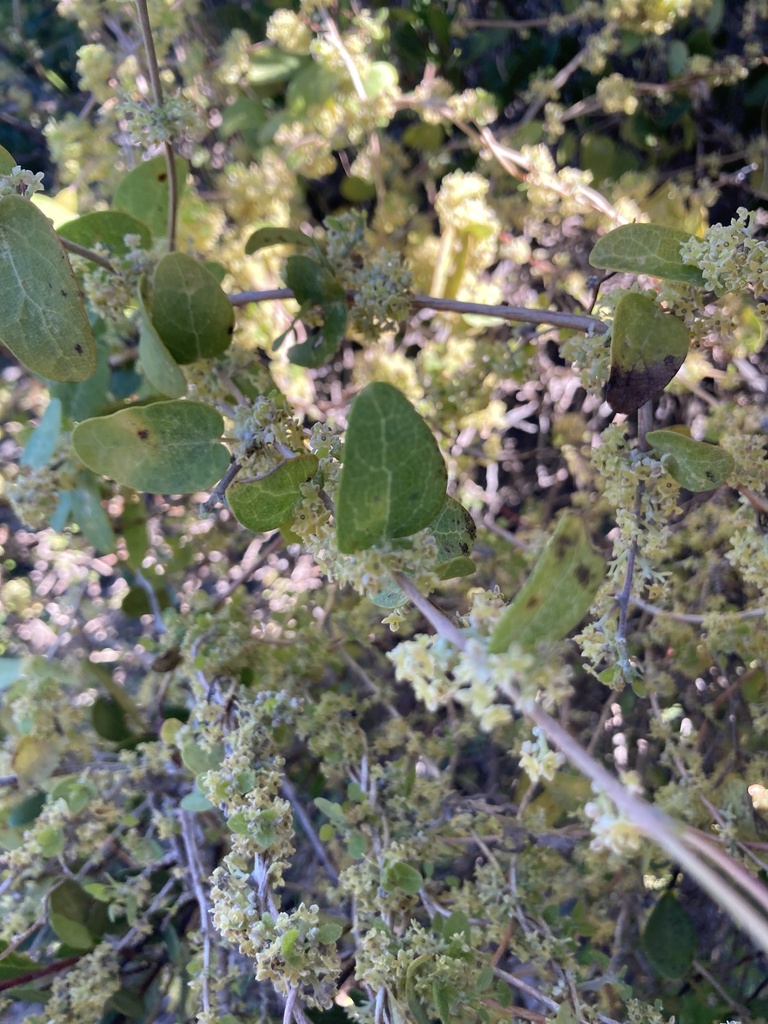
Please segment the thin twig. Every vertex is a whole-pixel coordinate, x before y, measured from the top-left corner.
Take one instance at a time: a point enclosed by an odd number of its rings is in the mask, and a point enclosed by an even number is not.
[[[146,594],[153,619],[154,632],[158,635],[163,635],[168,631],[163,620],[161,610],[156,592],[150,583],[139,569],[134,569],[134,576],[138,584]]]
[[[78,244],[58,234],[58,240],[64,249],[72,253],[88,260],[102,267],[112,273],[117,274],[116,270],[107,257],[92,250]]]
[[[588,315],[536,309],[506,305],[490,305],[424,295],[418,295],[411,298],[411,307],[414,311],[429,309],[439,312],[466,313],[490,316],[508,321],[541,325],[546,325],[581,331],[591,335],[604,335],[609,327],[598,318]],[[287,288],[262,291],[249,291],[230,295],[230,302],[235,306],[243,306],[248,304],[295,298],[293,291]]]
[[[310,843],[333,885],[338,885],[339,877],[335,868],[331,863],[323,846],[292,784],[287,778],[283,777],[281,784],[281,791],[284,797],[288,800]]]
[[[215,508],[217,504],[224,504],[226,489],[243,468],[243,465],[232,458],[228,468],[223,476],[211,493],[206,501],[201,504],[200,511],[204,513],[210,513]]]
[[[147,6],[147,0],[135,0],[146,58],[149,77],[155,103],[158,109],[163,108],[163,95],[162,84]],[[167,235],[169,251],[174,251],[175,245],[178,198],[178,188],[175,157],[171,141],[165,140],[162,145],[167,167],[168,185],[168,220]]]
[[[191,815],[182,810],[179,815],[185,852],[190,878],[200,914],[200,926],[203,939],[203,961],[201,985],[201,999],[203,1013],[210,1014],[210,978],[212,941],[211,936],[211,923],[207,899],[202,882],[202,868],[197,857],[197,844],[192,830]]]
[[[663,616],[679,622],[695,625],[702,624],[713,616],[700,614],[686,613],[663,609],[640,598],[632,596],[630,600],[630,604],[654,616]],[[722,616],[741,620],[758,619],[765,618],[768,613],[768,608],[756,608],[742,611],[721,611]]]

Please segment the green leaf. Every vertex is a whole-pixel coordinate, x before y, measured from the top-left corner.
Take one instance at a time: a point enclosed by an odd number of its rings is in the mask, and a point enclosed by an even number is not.
[[[280,946],[282,955],[288,964],[299,962],[300,952],[298,955],[293,951],[300,936],[299,930],[294,927],[286,931],[281,938]]]
[[[285,268],[285,281],[287,286],[293,290],[297,300],[303,306],[323,305],[329,302],[346,300],[346,294],[338,281],[327,267],[311,257],[298,253],[288,258]]]
[[[429,533],[434,537],[437,544],[439,563],[461,556],[468,556],[476,538],[476,526],[472,517],[468,510],[452,497],[446,495],[443,506],[436,518],[429,525]]]
[[[234,328],[234,311],[232,305],[213,274],[191,257],[183,253],[173,252],[163,257],[156,266],[153,279],[152,320],[159,335],[176,361],[186,363],[222,354],[230,345]]]
[[[115,209],[124,211],[145,225],[155,238],[166,237],[168,230],[168,206],[169,202],[168,175],[168,167],[164,156],[158,156],[142,163],[128,173],[116,187],[113,204]],[[185,188],[189,164],[183,158],[176,156],[175,161],[178,196],[182,195]]]
[[[18,165],[17,162],[10,152],[4,147],[0,146],[0,175],[10,174],[13,170],[14,167]]]
[[[32,372],[53,380],[80,381],[87,379],[96,370],[96,347],[91,329],[69,261],[48,220],[33,204],[19,196],[9,195],[0,200],[0,341]]]
[[[38,790],[15,804],[8,815],[7,824],[11,827],[24,827],[35,821],[45,805],[47,797],[46,793]]]
[[[281,82],[291,77],[295,71],[305,63],[305,59],[274,48],[267,48],[263,49],[254,49],[250,56],[249,66],[246,74],[249,84],[256,86],[261,86]]]
[[[102,498],[98,484],[90,473],[83,472],[77,475],[77,483],[71,494],[71,517],[78,526],[89,543],[100,553],[105,554],[115,552],[116,540],[111,521],[102,504]]]
[[[42,783],[49,779],[59,764],[61,754],[59,742],[37,738],[33,735],[25,735],[19,739],[11,761],[13,770],[17,774],[21,788]]]
[[[104,913],[105,909],[73,879],[65,879],[49,892],[47,899],[50,925],[63,942],[78,949],[91,948],[95,943],[94,936],[98,937],[103,930]]]
[[[329,362],[337,352],[346,332],[348,313],[346,299],[328,303],[322,306],[323,325],[309,330],[306,341],[292,346],[288,353],[289,362],[308,368],[317,368]]]
[[[417,869],[402,861],[396,861],[386,865],[382,871],[381,882],[383,888],[388,891],[397,889],[411,895],[417,895],[423,884],[423,877]]]
[[[621,298],[616,306],[611,345],[611,365],[609,379],[606,389],[606,399],[614,412],[631,414],[662,391],[680,369],[688,353],[689,335],[684,322],[674,315],[664,312],[649,294],[629,293]]]
[[[642,934],[641,943],[647,958],[655,972],[662,977],[674,980],[683,978],[690,968],[696,952],[697,942],[696,930],[690,918],[673,894],[667,892],[659,899],[649,917]]]
[[[593,248],[589,257],[591,265],[597,268],[652,276],[703,287],[704,281],[701,270],[697,267],[685,264],[680,256],[680,246],[695,237],[684,231],[655,224],[627,224],[614,229],[602,237]]]
[[[180,803],[181,809],[196,813],[201,813],[213,809],[215,805],[209,801],[196,785],[192,791],[184,796]]]
[[[262,249],[278,245],[286,244],[312,246],[316,245],[313,238],[302,231],[298,229],[268,226],[258,229],[249,236],[245,246],[245,252],[249,255]]]
[[[317,938],[320,943],[329,945],[334,944],[340,939],[343,933],[343,927],[337,923],[329,922],[320,926],[317,931]]]
[[[671,476],[683,487],[692,492],[701,492],[713,490],[724,484],[736,466],[733,459],[727,452],[715,445],[695,440],[684,434],[674,430],[664,429],[650,432],[646,435],[646,439],[657,454],[663,457],[664,466]]]
[[[368,548],[387,539],[409,536],[429,525],[444,506],[447,475],[444,461],[429,427],[400,391],[386,383],[378,382],[369,385],[358,394],[351,407],[336,505],[336,525],[339,550],[345,554]]]
[[[14,951],[7,953],[5,951],[8,945],[7,941],[1,941],[0,946],[0,951],[3,955],[0,961],[0,981],[7,981],[30,973],[34,973],[40,969],[40,963],[21,953]]]
[[[67,945],[77,950],[89,950],[95,945],[95,941],[86,926],[57,913],[50,913],[48,920],[51,927],[59,939]]]
[[[464,556],[459,556],[438,564],[434,569],[441,581],[446,581],[451,579],[465,577],[473,574],[476,570],[476,566],[473,560]]]
[[[187,391],[187,384],[183,373],[163,342],[153,323],[149,312],[148,285],[146,278],[143,274],[138,284],[138,297],[140,328],[139,354],[143,371],[148,381],[159,394],[172,398],[180,398]]]
[[[174,400],[123,409],[109,416],[86,420],[75,427],[72,437],[75,450],[86,466],[98,474],[109,477],[137,490],[158,493],[188,493],[209,488],[223,475],[229,463],[229,452],[219,441],[223,428],[223,419],[214,409],[201,403]]]
[[[100,414],[107,406],[107,395],[110,385],[109,346],[105,339],[99,337],[97,327],[96,340],[96,354],[97,364],[95,372],[87,380],[79,382],[52,382],[49,386],[50,395],[61,400],[63,416],[68,419],[85,419]]]
[[[334,823],[341,826],[346,825],[346,816],[340,805],[322,797],[319,797],[314,800],[315,805],[320,812],[324,814]]]
[[[382,61],[375,61],[365,71],[362,79],[365,92],[368,99],[374,99],[387,91],[391,92],[397,89],[399,79],[397,69],[390,63]]]
[[[62,402],[57,398],[51,398],[47,407],[37,426],[26,443],[20,460],[21,466],[28,466],[34,469],[39,469],[48,465],[54,452],[60,434],[62,414]]]
[[[180,753],[184,766],[196,775],[209,771],[214,771],[219,768],[224,757],[225,753],[223,745],[218,743],[212,747],[202,746],[192,737],[186,736],[181,744]]]
[[[504,653],[514,641],[531,650],[542,640],[557,641],[566,636],[586,615],[603,578],[605,569],[603,558],[591,547],[581,518],[569,512],[560,519],[554,533],[541,554],[532,572],[512,602],[504,611],[491,636],[489,647],[490,653]]]
[[[125,710],[114,700],[100,695],[96,699],[91,709],[91,718],[93,726],[98,735],[112,742],[121,742],[131,737],[131,730],[127,727]]]
[[[457,1001],[458,993],[455,987],[447,983],[434,980],[432,987],[433,1002],[439,1018],[442,1024],[450,1024],[451,1020],[456,1015],[452,1013],[452,1008]],[[461,1014],[458,1019],[463,1019]]]
[[[145,224],[128,214],[118,210],[91,212],[65,223],[58,228],[58,235],[86,248],[92,249],[97,244],[103,245],[112,253],[119,256],[125,255],[129,250],[124,240],[126,235],[138,235],[140,239],[140,248],[148,249],[151,243],[150,232]]]
[[[226,496],[234,517],[243,525],[257,534],[278,528],[287,520],[300,498],[300,486],[312,478],[317,470],[318,462],[315,455],[307,453],[293,458],[287,458],[265,476],[255,479],[244,479],[242,473],[227,487]]]
[[[6,688],[22,676],[24,664],[24,658],[1,657],[0,660],[0,691]]]

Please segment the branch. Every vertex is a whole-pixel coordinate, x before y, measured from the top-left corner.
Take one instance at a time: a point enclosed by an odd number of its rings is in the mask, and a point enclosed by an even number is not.
[[[671,818],[664,812],[632,792],[584,750],[563,726],[536,703],[535,699],[524,697],[514,685],[502,681],[498,687],[516,709],[533,723],[564,754],[568,761],[591,781],[596,792],[602,791],[612,800],[620,814],[635,825],[641,833],[655,842],[717,902],[763,951],[768,952],[768,913],[756,911],[755,902],[768,912],[768,891],[739,864],[693,830]],[[438,632],[460,649],[466,648],[467,638],[453,623],[415,588],[411,581],[401,574],[394,574],[398,584]]]
[[[180,820],[183,842],[190,878],[200,914],[200,926],[203,939],[203,960],[201,984],[201,998],[203,1013],[210,1014],[210,999],[211,940],[211,923],[207,901],[202,882],[202,869],[197,856],[197,845],[192,830],[190,814],[181,810]]]
[[[107,257],[67,239],[60,235],[57,235],[58,240],[64,249],[74,254],[82,257],[102,267],[112,273],[117,274],[116,270]]]
[[[422,295],[412,296],[411,303],[412,310],[429,309],[440,312],[470,313],[496,317],[509,321],[566,328],[584,332],[591,335],[604,335],[608,329],[607,325],[599,319],[590,315],[527,308],[508,305],[490,305]],[[230,302],[235,306],[243,306],[254,303],[295,298],[293,290],[286,288],[261,291],[248,291],[231,295]],[[349,293],[348,298],[353,299],[353,294]]]

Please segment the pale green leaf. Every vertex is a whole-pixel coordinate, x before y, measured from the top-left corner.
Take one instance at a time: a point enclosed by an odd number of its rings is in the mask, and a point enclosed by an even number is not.
[[[397,90],[399,79],[397,69],[391,63],[382,61],[375,61],[365,69],[362,79],[365,92],[368,99],[374,99],[387,92],[392,93]]]
[[[0,146],[0,175],[10,174],[15,166],[18,166],[17,162],[10,152],[4,147]]]
[[[336,499],[336,525],[339,550],[346,553],[368,548],[387,539],[408,536],[428,526],[439,513],[444,504],[447,475],[444,461],[429,427],[400,391],[386,383],[380,382],[368,385],[357,395],[350,410],[344,453],[344,461]]]
[[[554,533],[541,554],[533,570],[521,589],[503,613],[491,635],[489,649],[491,653],[503,653],[515,642],[531,650],[542,641],[557,641],[566,636],[585,616],[603,579],[605,570],[604,559],[592,548],[581,519],[572,512],[560,518]]]
[[[62,409],[62,402],[57,398],[51,398],[47,407],[37,426],[26,443],[19,464],[35,469],[39,469],[48,465],[55,450],[61,429]]]
[[[98,322],[94,328],[96,347],[96,370],[87,380],[78,382],[49,382],[49,390],[51,397],[61,400],[63,416],[67,419],[79,420],[98,415],[106,409],[108,402],[108,394],[110,383],[109,344],[104,337],[100,336],[99,329],[102,325]]]
[[[0,339],[30,371],[52,380],[79,381],[87,379],[96,370],[96,347],[91,329],[69,261],[48,220],[33,204],[18,196],[10,195],[0,200]]]
[[[168,167],[164,156],[158,156],[141,163],[127,174],[118,185],[115,191],[113,204],[115,209],[124,211],[145,225],[155,238],[166,237],[168,230],[168,208],[169,204]],[[188,162],[176,155],[175,162],[178,196],[182,195],[185,190]]]
[[[156,266],[153,281],[151,320],[165,345],[178,364],[221,355],[231,343],[234,326],[234,311],[232,305],[213,274],[190,256],[175,251],[163,257]]]
[[[233,514],[242,525],[256,533],[260,533],[277,528],[287,520],[299,500],[301,485],[312,478],[317,470],[318,462],[315,455],[306,453],[284,460],[268,474],[256,479],[250,479],[242,473],[227,488],[226,497]]]
[[[423,878],[420,872],[415,868],[403,861],[389,862],[382,871],[381,882],[383,888],[388,891],[398,889],[410,895],[417,895],[423,884]]]
[[[139,353],[142,369],[147,380],[158,394],[172,398],[180,398],[187,390],[186,380],[183,373],[163,342],[152,321],[149,310],[148,283],[143,274],[137,286],[140,324]]]
[[[592,266],[614,271],[646,275],[704,287],[702,271],[697,267],[683,263],[679,248],[693,237],[690,233],[681,230],[654,224],[627,224],[614,229],[602,237],[592,249],[589,259]]]
[[[727,452],[715,445],[696,440],[675,430],[663,429],[647,433],[646,439],[656,454],[663,457],[664,466],[671,476],[683,487],[692,492],[704,492],[718,488],[726,481],[735,468],[734,460]]]
[[[141,249],[149,248],[151,242],[150,233],[146,225],[128,214],[118,210],[91,212],[62,224],[58,229],[58,235],[90,250],[97,244],[103,245],[112,253],[121,256],[128,252],[128,247],[124,240],[127,235],[139,236]]]
[[[616,306],[611,345],[611,369],[606,391],[606,399],[615,412],[631,414],[662,391],[680,369],[688,353],[689,333],[683,321],[670,313],[666,313],[649,294],[629,293],[621,298]]]
[[[72,437],[76,453],[91,470],[140,491],[159,493],[189,493],[209,488],[223,475],[229,463],[229,454],[219,440],[223,430],[223,419],[213,408],[200,403],[174,400],[123,409],[109,416],[86,420],[75,427]]]

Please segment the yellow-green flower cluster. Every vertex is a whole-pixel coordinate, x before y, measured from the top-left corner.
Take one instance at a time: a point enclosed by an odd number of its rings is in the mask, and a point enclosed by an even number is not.
[[[768,291],[768,243],[753,236],[756,212],[742,207],[729,225],[712,225],[707,231],[704,239],[693,238],[682,246],[680,251],[684,262],[699,267],[702,271],[708,289],[719,295],[729,292],[734,292],[762,294]],[[759,310],[764,316],[768,315],[768,308],[764,302]]]
[[[591,828],[593,837],[590,848],[600,851],[604,850],[621,857],[631,857],[642,849],[643,835],[637,826],[618,811],[610,799],[604,793],[599,793],[594,800],[588,802],[584,808],[585,814],[592,822]],[[625,774],[622,781],[629,791],[638,794],[643,791],[637,773],[631,772]]]

